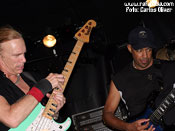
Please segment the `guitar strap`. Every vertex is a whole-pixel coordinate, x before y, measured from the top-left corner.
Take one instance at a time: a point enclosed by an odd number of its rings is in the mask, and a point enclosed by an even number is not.
[[[37,83],[37,82],[33,76],[30,74],[32,73],[26,72],[21,73],[27,78],[32,81],[32,82]]]
[[[121,119],[125,121],[128,119],[129,113],[125,104],[122,99],[119,104],[120,114],[122,117]],[[116,109],[116,111],[117,111],[117,110]]]

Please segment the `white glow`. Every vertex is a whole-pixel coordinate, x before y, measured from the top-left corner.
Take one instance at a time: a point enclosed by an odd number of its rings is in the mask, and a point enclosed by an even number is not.
[[[47,47],[53,47],[56,43],[56,38],[52,35],[48,35],[46,36],[45,36],[43,40],[43,44]]]
[[[151,8],[153,8],[159,4],[159,0],[148,0],[146,1],[148,6]]]

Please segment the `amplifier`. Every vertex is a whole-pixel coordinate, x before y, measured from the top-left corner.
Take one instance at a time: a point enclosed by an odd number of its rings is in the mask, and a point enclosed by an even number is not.
[[[72,120],[76,131],[112,131],[111,129],[106,126],[103,122],[102,118],[102,114],[104,107],[104,106],[97,108],[85,111],[86,112],[83,112],[72,115]],[[122,114],[119,106],[115,113],[115,116],[118,117],[118,118],[123,120]]]

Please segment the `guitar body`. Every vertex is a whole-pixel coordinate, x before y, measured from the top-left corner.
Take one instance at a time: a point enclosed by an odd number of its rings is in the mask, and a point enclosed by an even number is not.
[[[70,128],[71,123],[71,119],[68,117],[65,122],[61,123],[58,123],[53,120],[53,119],[51,120],[47,118],[43,117],[43,123],[44,125],[41,124],[39,128],[38,125],[39,122],[42,123],[41,121],[42,119],[41,117],[45,107],[43,106],[39,103],[29,116],[16,128],[12,128],[8,131],[54,131],[52,130],[57,131],[64,131],[68,130],[69,126]],[[47,121],[46,125],[45,123],[45,121]]]
[[[151,108],[147,108],[143,115],[140,116],[133,120],[128,121],[131,122],[133,122],[140,119],[149,119],[150,115],[154,112],[153,111]],[[155,129],[155,131],[163,131],[163,128],[159,125],[154,124],[150,121],[149,120],[149,124],[148,129],[152,124]]]
[[[149,121],[149,128],[152,124],[155,129],[155,131],[163,131],[163,129],[160,125],[156,124],[153,124],[152,121]],[[143,117],[144,118],[149,118],[152,113],[153,115],[153,110],[151,108],[147,108],[147,109]]]
[[[150,109],[152,108],[147,108],[147,109],[144,114],[145,115],[142,115],[134,120],[129,121],[131,120],[128,121],[131,122],[132,122],[142,118],[146,118],[150,119],[150,121],[149,128],[152,125],[156,128],[155,131],[163,131],[163,129],[160,125],[156,124],[159,123],[163,115],[173,106],[174,106],[175,96],[175,83],[173,84],[173,88],[170,92],[164,99],[154,112]]]

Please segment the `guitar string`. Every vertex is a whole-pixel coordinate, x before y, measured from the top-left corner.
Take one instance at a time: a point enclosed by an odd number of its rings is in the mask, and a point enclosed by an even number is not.
[[[45,123],[47,120],[47,118],[43,117],[41,122],[42,122],[40,127],[39,130],[39,131],[45,127],[42,126],[46,124]]]
[[[46,118],[44,118],[43,122],[40,128],[41,129],[45,129],[45,125],[47,124],[48,119]],[[43,127],[43,125],[44,125],[44,126]]]
[[[42,127],[45,129],[49,129],[47,125],[49,124],[47,123],[51,121],[49,118],[49,121],[46,117],[44,124],[43,122],[44,126]]]
[[[37,125],[35,131],[39,131],[44,128],[45,129],[49,128],[47,126],[48,122],[52,121],[50,119],[45,117],[41,115],[41,116]],[[45,128],[46,125],[47,128]]]
[[[42,117],[42,122],[41,120],[42,124],[41,122],[40,125],[39,131],[41,130],[45,121],[45,119],[46,118]]]
[[[51,120],[47,118],[46,118],[42,116],[41,116],[38,123],[37,124],[36,129],[35,127],[35,131],[38,131],[42,129],[43,127],[44,129],[43,124],[45,126],[48,122],[49,121]]]
[[[48,118],[47,118],[43,116],[42,115],[41,113],[41,115],[40,119],[36,127],[36,131],[38,131],[43,127],[43,123],[45,126],[45,119],[47,121]],[[43,109],[43,113],[42,111],[43,114],[44,110]],[[49,118],[49,120],[50,120],[50,119]],[[40,126],[39,127],[39,125],[40,125]],[[38,128],[39,128],[39,129],[38,130]]]
[[[36,128],[35,127],[35,131],[39,131],[37,129],[38,129],[41,122],[43,118],[43,117],[42,115],[38,123],[37,124]]]
[[[48,120],[46,118],[44,124],[43,122],[44,125],[42,129],[49,129],[48,124]]]
[[[53,121],[47,118],[43,117],[42,117],[40,121],[41,122],[43,122],[41,124],[37,123],[42,126],[37,126],[37,129],[36,127],[35,131],[39,131],[44,129],[48,129],[52,127],[51,126],[49,122]],[[48,126],[49,123],[50,126]]]
[[[160,109],[159,106],[153,114],[154,117],[152,118],[156,117],[156,119],[161,119],[159,118],[163,115],[159,114],[158,110]],[[162,104],[163,104],[163,103],[162,102]],[[152,115],[151,114],[151,116],[152,116]]]
[[[155,112],[154,112],[152,116],[153,116],[153,119],[155,116],[157,120],[160,119],[161,115],[158,114],[158,112],[159,108],[157,108]]]
[[[52,121],[51,120],[43,116],[41,116],[39,121],[36,127],[36,131],[42,130],[41,129],[41,128],[45,128],[43,126],[43,124],[46,125],[48,121]],[[39,126],[40,124],[41,126]],[[38,130],[38,128],[39,128],[39,129]]]

